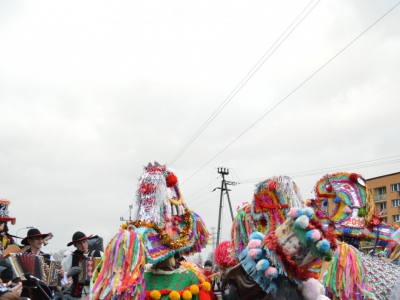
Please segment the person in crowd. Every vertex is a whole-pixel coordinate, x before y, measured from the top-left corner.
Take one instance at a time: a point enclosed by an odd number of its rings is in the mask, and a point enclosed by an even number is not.
[[[177,269],[181,266],[181,262],[183,261],[187,261],[186,260],[179,252],[176,252],[174,256],[175,262],[175,268]]]
[[[90,282],[88,278],[83,281],[79,279],[79,274],[84,271],[78,265],[85,265],[88,261],[88,257],[100,257],[104,254],[98,250],[90,251],[88,241],[93,235],[86,236],[82,231],[76,231],[72,237],[72,241],[67,244],[68,247],[73,245],[77,248],[72,254],[65,257],[62,262],[62,267],[64,271],[64,277],[62,281],[62,285],[68,285],[68,280],[72,278],[72,283],[70,287],[64,292],[63,300],[67,300],[84,299],[89,295],[89,286]]]
[[[11,291],[12,290],[7,287],[8,286],[0,285],[0,300],[17,300],[21,299],[20,297]]]
[[[44,253],[41,249],[44,244],[44,239],[48,239],[53,234],[49,233],[43,234],[38,230],[39,229],[33,228],[27,232],[27,236],[23,239],[22,238],[21,244],[26,247],[22,249],[24,253],[28,253],[42,256],[48,260],[50,260],[52,255]]]
[[[204,268],[203,272],[202,272],[205,277],[210,277],[213,273],[214,275],[213,267],[213,265],[212,261],[208,260],[206,260],[204,264]]]
[[[43,257],[45,263],[44,268],[45,272],[48,273],[50,261],[55,259],[49,254],[45,253],[41,250],[44,242],[52,237],[51,233],[42,234],[38,228],[32,228],[27,232],[27,236],[21,240],[21,244],[25,246],[22,250],[23,253],[30,254]],[[32,282],[23,288],[22,295],[23,297],[27,297],[33,300],[39,300],[51,298],[52,299],[55,288],[51,288],[43,283],[41,282],[37,282],[28,278],[28,283]],[[64,272],[61,268],[58,272],[60,279],[64,276]]]
[[[6,267],[0,266],[0,294],[3,293],[9,293],[9,292],[18,297],[14,299],[21,299],[19,298],[22,292],[22,282],[14,283],[12,283],[13,271],[10,269]],[[6,299],[13,299],[11,295],[3,295],[5,300]],[[1,297],[0,295],[0,299],[4,299]]]

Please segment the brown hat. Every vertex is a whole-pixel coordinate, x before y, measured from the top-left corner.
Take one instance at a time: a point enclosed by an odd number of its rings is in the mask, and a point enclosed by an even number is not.
[[[27,233],[27,237],[24,238],[21,242],[22,245],[28,245],[28,243],[27,241],[29,238],[40,237],[43,239],[50,235],[50,233],[42,234],[41,233],[38,229],[34,228],[32,229],[30,229]]]
[[[88,236],[87,236],[82,232],[78,231],[73,234],[72,241],[67,244],[67,246],[71,246],[73,244],[77,243],[77,242],[89,239],[91,236],[92,238],[92,234]]]

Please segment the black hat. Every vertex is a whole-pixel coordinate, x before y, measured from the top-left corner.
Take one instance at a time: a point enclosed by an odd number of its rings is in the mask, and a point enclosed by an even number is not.
[[[209,266],[213,267],[211,266],[213,266],[212,261],[208,260],[206,260],[204,264],[204,267]]]
[[[41,233],[38,229],[34,228],[32,229],[30,229],[27,233],[27,237],[24,238],[21,242],[22,245],[28,245],[28,243],[27,241],[29,238],[40,237],[43,239],[49,236],[50,234],[51,233],[41,234]]]
[[[92,238],[92,233],[90,236],[86,236],[83,232],[78,231],[73,234],[72,241],[67,244],[67,246],[71,246],[73,244],[77,243],[77,242],[89,239],[91,236]]]

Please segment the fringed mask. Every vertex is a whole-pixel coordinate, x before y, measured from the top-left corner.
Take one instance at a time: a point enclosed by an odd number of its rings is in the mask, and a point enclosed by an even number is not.
[[[275,280],[280,276],[286,276],[301,287],[303,282],[317,276],[310,269],[317,259],[329,261],[332,257],[332,248],[336,249],[336,238],[331,228],[324,230],[321,223],[314,216],[314,210],[310,208],[291,208],[288,213],[288,218],[275,232],[271,232],[265,235],[255,232],[251,234],[251,239],[246,248],[241,253],[239,257],[242,265],[245,270],[260,286],[267,294],[275,294],[277,287]]]
[[[237,209],[237,215],[233,221],[231,236],[237,255],[244,249],[248,242],[248,238],[252,232],[261,232],[265,233],[273,230],[286,221],[288,211],[290,207],[300,207],[304,206],[299,189],[293,180],[287,176],[275,176],[261,182],[256,185],[252,203],[244,203],[243,207]]]
[[[317,183],[314,189],[316,199],[307,200],[306,205],[315,209],[317,218],[326,225],[331,224],[335,229],[335,234],[339,236],[342,240],[348,241],[349,238],[356,241],[365,238],[375,238],[378,234],[381,241],[386,243],[391,241],[390,236],[390,228],[381,222],[380,214],[376,212],[374,201],[371,192],[368,188],[365,180],[360,174],[354,173],[338,172],[340,173],[328,174],[321,178]],[[356,246],[357,243],[351,243]]]

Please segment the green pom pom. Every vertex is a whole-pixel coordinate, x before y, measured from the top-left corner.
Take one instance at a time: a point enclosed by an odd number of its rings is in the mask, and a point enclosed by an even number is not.
[[[332,260],[333,254],[331,250],[329,250],[325,255],[324,260],[329,262],[330,261]]]
[[[358,216],[360,217],[364,217],[366,214],[365,208],[363,207],[361,207],[358,212]]]

